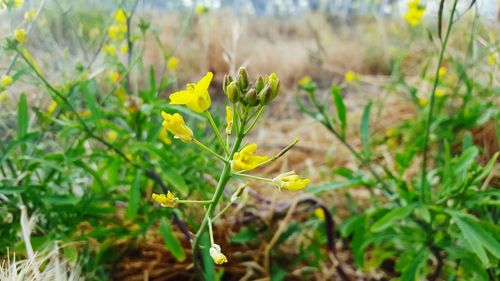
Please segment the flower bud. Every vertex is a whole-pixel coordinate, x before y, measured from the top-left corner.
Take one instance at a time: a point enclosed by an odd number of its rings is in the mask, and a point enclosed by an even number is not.
[[[280,81],[278,77],[275,73],[272,73],[269,77],[269,78],[268,82],[272,90],[271,99],[272,100],[274,100],[278,94],[280,85]]]
[[[223,89],[224,93],[228,94],[227,93],[227,88],[232,81],[233,83],[233,78],[229,75],[224,75],[223,84]]]
[[[243,92],[247,89],[249,85],[248,74],[245,68],[241,66],[238,72],[238,80],[240,88],[241,91]]]
[[[256,81],[254,86],[257,92],[260,93],[264,87],[265,85],[264,80],[262,76],[259,76]]]
[[[255,106],[259,104],[259,100],[255,88],[252,88],[246,93],[245,98],[245,102],[250,106]]]
[[[235,103],[239,101],[241,94],[238,84],[236,81],[233,81],[227,86],[226,93],[230,102],[233,103]]]
[[[270,86],[269,85],[265,85],[265,87],[259,92],[258,97],[259,100],[262,105],[267,105],[271,100],[272,94],[272,90]]]

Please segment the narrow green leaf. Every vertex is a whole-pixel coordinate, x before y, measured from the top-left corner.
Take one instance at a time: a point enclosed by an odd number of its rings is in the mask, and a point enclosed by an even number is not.
[[[182,246],[180,242],[177,238],[173,233],[172,228],[169,222],[163,217],[160,222],[160,226],[159,230],[163,237],[164,241],[165,244],[167,248],[172,254],[176,260],[181,262],[185,260],[186,259],[186,255]]]
[[[467,172],[472,164],[474,163],[476,158],[479,153],[479,151],[477,147],[473,146],[464,151],[458,160],[458,162],[453,172],[457,175],[464,174],[462,173]]]
[[[440,3],[438,13],[438,35],[441,41],[442,41],[442,28],[443,16],[444,4],[445,0],[441,0]]]
[[[371,101],[365,106],[364,110],[361,123],[360,126],[361,136],[361,140],[363,147],[365,155],[369,155],[369,135],[370,117],[371,105],[372,105]]]
[[[428,251],[424,247],[415,257],[408,266],[403,269],[401,276],[400,281],[409,281],[420,280],[421,275],[422,267],[426,266],[427,260],[427,258],[429,255]]]
[[[18,105],[18,139],[22,138],[27,134],[29,122],[29,116],[28,109],[27,98],[25,93],[22,93],[19,100]]]
[[[182,195],[186,196],[189,192],[189,188],[187,184],[184,179],[184,177],[175,170],[174,169],[171,169],[167,170],[162,170],[162,175],[166,177],[167,181],[176,187],[176,188]]]
[[[346,107],[343,98],[341,94],[341,88],[338,86],[332,86],[331,90],[336,109],[338,119],[339,119],[341,126],[341,135],[342,139],[345,139],[346,133],[347,122],[346,117]]]
[[[472,251],[476,254],[483,264],[484,266],[489,267],[489,260],[487,255],[484,249],[480,238],[473,227],[466,221],[459,216],[452,214],[453,219],[461,231],[463,236],[469,245],[471,251]]]
[[[396,221],[406,217],[410,214],[414,207],[413,205],[408,205],[410,206],[399,207],[391,211],[386,214],[372,225],[370,229],[371,231],[376,232],[381,231],[392,225]]]
[[[129,191],[128,207],[126,213],[127,218],[131,220],[135,220],[137,216],[138,210],[139,205],[141,197],[141,176],[142,172],[138,170],[136,173],[135,179]]]

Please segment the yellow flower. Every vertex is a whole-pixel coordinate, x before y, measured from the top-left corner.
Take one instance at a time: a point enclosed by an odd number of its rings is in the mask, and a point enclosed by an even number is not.
[[[78,115],[83,118],[84,118],[88,117],[92,115],[91,111],[89,109],[85,109],[85,110],[78,112]]]
[[[418,102],[421,107],[425,107],[429,102],[429,100],[427,98],[423,97],[422,97],[418,99]]]
[[[447,94],[445,90],[441,89],[436,89],[435,94],[436,97],[442,97],[446,95]]]
[[[124,39],[127,31],[127,26],[123,24],[112,24],[108,29],[108,37],[112,40],[116,41],[120,41]]]
[[[300,86],[304,86],[312,82],[312,81],[311,77],[306,75],[307,76],[305,76],[299,80],[299,84]]]
[[[108,77],[111,81],[116,83],[117,82],[121,79],[121,77],[119,73],[115,71],[109,71],[108,73]]]
[[[127,44],[123,43],[125,44],[121,44],[120,47],[120,51],[123,55],[124,54],[128,53],[129,49]]]
[[[196,112],[202,112],[206,110],[210,107],[211,103],[210,96],[208,90],[208,88],[213,77],[212,72],[208,72],[198,83],[191,83],[187,85],[187,90],[177,92],[170,95],[170,104],[180,104],[188,106],[191,109]]]
[[[291,172],[284,173],[279,175],[272,180],[273,182],[279,190],[283,189],[287,189],[291,191],[295,191],[303,189],[310,183],[310,179],[302,179],[293,171],[289,171]]]
[[[103,46],[103,49],[106,55],[111,56],[117,56],[117,51],[115,46],[113,45],[108,44]]]
[[[233,124],[233,113],[231,107],[227,106],[226,107],[226,123],[227,121],[226,134],[229,135],[230,135],[232,130]]]
[[[220,265],[221,264],[228,262],[227,258],[221,251],[221,249],[219,245],[217,244],[213,244],[210,249],[209,251],[210,255],[216,264]]]
[[[193,139],[193,133],[191,129],[186,125],[184,119],[180,114],[176,113],[172,115],[162,111],[162,116],[164,119],[162,126],[168,131],[174,135],[175,137],[180,139],[185,142],[191,142]]]
[[[13,79],[12,77],[8,75],[4,75],[0,80],[0,88],[6,88],[12,84],[13,83]]]
[[[152,195],[152,199],[163,206],[164,207],[169,207],[173,208],[173,207],[177,206],[179,200],[174,194],[169,191],[168,190],[167,195],[163,194],[159,194],[153,193]]]
[[[115,21],[121,24],[126,24],[127,20],[125,12],[121,9],[118,9],[115,14]]]
[[[22,44],[26,43],[27,41],[27,36],[25,30],[26,29],[21,28],[14,30],[14,36],[17,41]]]
[[[57,103],[55,100],[52,100],[47,108],[47,112],[50,114],[54,112],[57,107],[58,104]]]
[[[498,53],[493,53],[489,55],[488,55],[487,59],[487,63],[490,65],[494,65],[498,59]]]
[[[418,25],[421,21],[422,18],[425,11],[425,6],[421,5],[419,0],[413,0],[409,2],[408,3],[408,11],[404,14],[404,18],[410,25],[414,26]]]
[[[396,129],[393,127],[388,127],[386,130],[386,135],[387,137],[391,137],[395,136],[396,132]]]
[[[177,68],[179,63],[179,59],[177,57],[173,56],[171,56],[167,61],[167,69],[172,72],[174,72]]]
[[[314,212],[315,215],[318,219],[323,220],[325,219],[325,214],[323,209],[318,207],[318,208],[315,209]]]
[[[118,133],[116,131],[112,130],[108,130],[106,133],[106,137],[105,135],[106,140],[110,142],[114,142],[117,138],[118,137]]]
[[[198,5],[197,7],[196,5],[195,12],[197,14],[203,14],[208,12],[209,10],[209,8],[205,6]]]
[[[36,11],[28,11],[24,13],[24,19],[27,21],[32,21],[36,16]]]
[[[445,76],[447,72],[447,68],[443,66],[441,66],[438,71],[438,75],[440,79],[443,79]]]
[[[13,8],[18,8],[24,4],[24,0],[15,0],[11,3],[13,3]]]
[[[350,83],[355,81],[358,80],[358,74],[353,71],[350,70],[345,73],[345,81],[346,83]]]
[[[159,137],[160,140],[164,143],[168,145],[170,145],[172,142],[168,135],[167,131],[165,129],[161,129],[158,137]]]
[[[0,104],[5,104],[9,99],[9,95],[7,91],[3,91],[1,92],[0,93]]]
[[[244,147],[241,151],[234,154],[231,167],[233,171],[246,171],[254,169],[261,164],[270,158],[266,156],[259,156],[255,155],[256,150],[257,148],[257,144],[251,144]]]

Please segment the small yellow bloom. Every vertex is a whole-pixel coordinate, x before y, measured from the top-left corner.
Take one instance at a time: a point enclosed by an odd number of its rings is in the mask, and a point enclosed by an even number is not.
[[[121,44],[120,47],[120,52],[123,54],[127,54],[129,50],[128,45],[124,43],[125,44]]]
[[[273,182],[279,190],[283,189],[287,189],[291,191],[295,191],[303,189],[310,183],[310,179],[302,179],[293,171],[289,171],[291,172],[284,173],[279,175],[272,180]]]
[[[445,76],[447,72],[447,68],[443,66],[441,66],[438,71],[438,75],[440,79],[443,79]]]
[[[425,107],[429,102],[428,98],[422,97],[418,99],[418,102],[421,107]]]
[[[396,132],[396,129],[393,127],[388,127],[386,130],[386,135],[387,137],[391,137],[395,136]]]
[[[228,262],[227,258],[221,251],[221,249],[219,245],[217,244],[213,244],[210,249],[209,251],[210,255],[216,264],[220,265],[221,264]]]
[[[346,83],[350,83],[355,81],[359,79],[358,74],[353,71],[350,70],[345,73],[345,81]]]
[[[404,18],[410,25],[414,26],[418,25],[421,21],[422,18],[425,11],[425,6],[421,5],[419,0],[413,0],[409,2],[408,3],[408,11],[404,14]]]
[[[78,112],[78,115],[83,118],[84,118],[88,117],[92,115],[91,111],[89,109],[85,109],[85,110]]]
[[[114,142],[117,138],[118,137],[118,133],[116,131],[112,130],[108,130],[106,133],[106,137],[105,135],[106,140],[110,142]]]
[[[1,92],[0,93],[0,104],[5,104],[9,99],[9,93],[7,91],[3,91]]]
[[[0,88],[6,88],[12,84],[13,83],[13,79],[12,77],[8,75],[4,75],[0,80]]]
[[[27,36],[25,30],[26,29],[21,28],[14,30],[14,36],[17,41],[22,44],[26,43],[27,41]]]
[[[304,86],[312,82],[312,81],[311,77],[306,75],[307,76],[305,76],[299,80],[299,84],[300,86]]]
[[[108,44],[103,46],[103,49],[106,55],[111,56],[117,56],[117,51],[115,46],[113,45]]]
[[[208,12],[209,10],[209,8],[205,6],[199,5],[197,7],[196,5],[195,12],[197,14],[203,14]]]
[[[127,26],[123,24],[112,24],[108,29],[108,37],[112,40],[116,41],[120,41],[124,39],[127,31]]]
[[[226,134],[229,135],[230,135],[232,130],[233,124],[233,114],[232,110],[230,106],[226,106],[226,123],[227,121]]]
[[[170,145],[172,142],[168,135],[167,131],[165,129],[161,129],[158,138],[159,136],[160,141],[161,141],[165,144]]]
[[[255,155],[256,150],[257,148],[257,144],[251,144],[244,147],[241,151],[234,154],[231,167],[233,171],[246,171],[255,169],[258,166],[270,158],[267,156],[259,156]]]
[[[186,125],[184,119],[180,114],[176,113],[172,115],[162,111],[162,116],[164,119],[162,126],[168,131],[174,135],[175,137],[180,139],[185,142],[191,142],[193,139],[193,133],[191,129]]]
[[[121,77],[119,73],[115,71],[109,71],[108,73],[108,77],[110,81],[115,83],[119,81],[120,81]]]
[[[24,20],[27,21],[32,21],[36,16],[36,11],[28,11],[24,13]]]
[[[323,209],[321,208],[316,208],[314,211],[315,216],[319,219],[322,220],[326,219],[325,218],[325,214]]]
[[[436,89],[435,94],[436,97],[442,97],[446,95],[447,94],[445,90],[443,89]]]
[[[191,83],[187,85],[187,90],[177,92],[170,95],[170,104],[180,104],[188,106],[191,109],[196,112],[202,112],[206,110],[210,107],[211,103],[210,96],[208,90],[211,81],[213,77],[212,72],[208,72],[198,83]]]
[[[494,65],[498,59],[498,53],[493,53],[489,55],[488,55],[487,59],[487,63],[490,65]]]
[[[177,68],[179,63],[179,59],[177,57],[173,56],[171,56],[167,61],[167,69],[171,72],[175,72]]]
[[[13,3],[13,8],[18,8],[24,4],[24,0],[15,0],[11,3]]]
[[[58,105],[56,101],[54,100],[52,100],[48,106],[47,108],[47,112],[50,114],[52,114],[54,112]]]
[[[167,195],[163,194],[159,194],[153,193],[152,195],[152,199],[163,206],[164,207],[169,207],[173,208],[173,207],[177,206],[179,200],[174,194],[169,191],[168,190]]]
[[[126,14],[125,13],[122,9],[118,9],[115,14],[115,21],[121,24],[126,24],[127,20]]]

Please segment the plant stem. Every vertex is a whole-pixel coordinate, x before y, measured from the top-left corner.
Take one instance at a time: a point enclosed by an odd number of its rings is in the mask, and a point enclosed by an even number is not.
[[[229,153],[228,149],[225,144],[217,126],[216,125],[209,111],[208,110],[204,112],[215,133],[221,146],[222,146],[227,156]]]
[[[193,138],[193,142],[197,145],[202,149],[208,152],[213,155],[220,160],[224,162],[228,161],[225,159],[217,153],[196,139]]]
[[[258,180],[270,182],[272,182],[272,180],[267,178],[260,177],[246,174],[238,173],[232,173],[232,175],[242,177]]]
[[[254,127],[261,116],[261,115],[263,112],[265,107],[264,106],[260,106],[256,115],[256,116],[251,124],[245,131],[245,135],[249,133],[250,131]]]
[[[178,203],[183,204],[209,204],[213,202],[210,200],[178,200]]]
[[[423,158],[421,175],[421,179],[420,198],[421,202],[427,202],[427,198],[430,194],[430,187],[427,183],[426,174],[429,150],[429,142],[431,127],[433,116],[433,111],[435,100],[435,93],[439,80],[439,69],[441,66],[443,60],[444,54],[449,37],[450,32],[453,24],[453,19],[457,4],[458,0],[454,0],[447,28],[447,32],[441,45],[441,49],[439,54],[438,63],[436,69],[432,91],[431,96],[428,116],[426,122],[424,142],[423,153]]]

